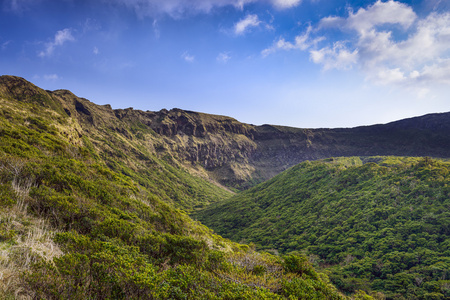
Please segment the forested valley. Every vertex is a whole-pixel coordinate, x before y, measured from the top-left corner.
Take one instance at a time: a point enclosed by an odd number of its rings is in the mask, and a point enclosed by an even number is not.
[[[0,293],[4,299],[445,299],[450,297],[450,201],[448,114],[440,114],[379,126],[340,130],[316,130],[243,124],[231,118],[179,110],[154,112],[125,109],[114,110],[108,105],[97,105],[66,90],[46,91],[19,77],[0,76]]]
[[[450,162],[428,158],[388,157],[356,157],[352,158],[333,158],[320,161],[302,163],[266,182],[224,201],[213,204],[194,216],[221,235],[236,241],[255,244],[257,249],[273,252],[288,253],[299,252],[307,256],[316,268],[330,271],[330,279],[340,290],[349,293],[361,290],[382,292],[388,299],[439,299],[449,297],[450,247]]]

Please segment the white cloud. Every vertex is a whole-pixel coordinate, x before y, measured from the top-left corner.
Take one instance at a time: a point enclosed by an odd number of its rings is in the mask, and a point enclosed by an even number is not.
[[[246,16],[246,17],[235,24],[234,29],[235,34],[240,35],[245,33],[249,28],[254,27],[258,27],[261,22],[258,17],[257,15],[250,15],[252,14]]]
[[[74,41],[75,39],[72,34],[72,33],[71,29],[66,28],[57,32],[55,35],[54,40],[46,44],[46,49],[38,54],[40,57],[51,56],[57,46],[62,46],[65,42],[70,41]]]
[[[275,7],[283,9],[288,8],[294,7],[300,4],[301,2],[301,0],[272,0],[271,2]]]
[[[274,43],[271,47],[264,49],[261,53],[263,57],[265,57],[277,51],[278,50],[288,50],[297,49],[306,50],[301,48],[303,47],[298,47],[294,44],[290,42],[285,42],[287,41],[283,38],[280,38],[278,41],[274,42]]]
[[[113,0],[112,2],[123,5],[131,9],[134,9],[137,15],[141,17],[151,16],[153,17],[162,14],[167,14],[175,18],[181,17],[187,14],[204,13],[209,13],[214,9],[228,6],[232,6],[238,9],[242,10],[244,6],[253,3],[267,3],[279,9],[286,9],[294,7],[300,4],[302,0],[188,0],[190,1],[182,0]]]
[[[97,31],[101,29],[102,27],[100,23],[95,19],[87,18],[83,24],[82,28],[82,32],[85,33],[91,31]]]
[[[450,13],[439,13],[435,12],[420,18],[409,5],[391,0],[384,2],[378,0],[372,5],[354,12],[350,10],[347,17],[338,17],[334,16],[323,18],[316,27],[308,29],[304,34],[297,36],[292,43],[281,38],[268,49],[263,50],[262,54],[267,55],[279,50],[289,50],[294,49],[309,51],[311,60],[315,63],[322,65],[325,70],[334,69],[344,70],[356,67],[364,73],[367,80],[384,85],[391,84],[419,88],[423,91],[430,85],[437,83],[450,84]],[[339,29],[345,35],[349,35],[339,40],[332,40],[332,36],[326,36],[328,28]]]
[[[93,54],[98,55],[100,53],[98,48],[95,46],[93,50]]]
[[[181,56],[185,61],[190,63],[194,62],[195,58],[194,56],[190,54],[186,51],[187,52],[184,52]]]
[[[380,84],[382,84],[403,83],[404,82],[406,78],[404,72],[401,71],[400,68],[391,69],[385,68],[380,68],[376,74],[375,73],[374,81]]]
[[[303,35],[298,35],[293,43],[287,41],[283,38],[281,38],[277,41],[270,47],[263,50],[261,53],[264,57],[275,52],[279,50],[292,50],[294,49],[305,50],[316,45],[321,41],[324,40],[324,37],[320,37],[312,38],[310,36],[312,29],[310,25],[306,31]]]
[[[355,14],[350,10],[348,18],[330,17],[323,18],[320,23],[320,27],[336,27],[347,28],[355,30],[362,34],[363,34],[379,25],[388,24],[397,24],[406,29],[411,26],[417,17],[412,8],[405,4],[396,1],[390,0],[386,2],[382,2],[379,0],[377,2],[367,8],[368,9],[360,8]]]
[[[226,52],[221,52],[223,53],[219,53],[216,59],[219,62],[223,63],[227,63],[231,58],[231,56]]]
[[[368,78],[382,79],[378,81],[387,84],[389,83],[418,84],[418,83],[429,84],[433,82],[444,82],[442,78],[448,78],[450,74],[450,68],[445,67],[441,64],[450,58],[450,14],[447,13],[441,14],[434,13],[421,20],[418,21],[405,40],[396,40],[391,31],[378,31],[374,29],[364,34],[360,34],[357,42],[355,46],[359,51],[359,63],[361,67],[367,74]],[[385,73],[387,69],[397,71]],[[399,73],[404,74],[401,81]],[[386,76],[394,73],[398,76]]]
[[[332,48],[328,47],[323,48],[319,50],[311,50],[310,53],[311,60],[315,63],[323,65],[324,70],[335,69],[339,69],[343,70],[351,68],[355,64],[357,63],[358,55],[358,50],[350,51],[346,48],[344,43],[340,42],[336,42]]]
[[[73,41],[74,39],[71,32],[71,29],[66,29],[59,31],[55,34],[54,43],[56,46],[61,45],[65,42],[68,41]]]
[[[423,81],[430,82],[435,82],[445,84],[450,84],[450,59],[443,59],[437,60],[435,64],[425,66],[420,74],[417,78]]]
[[[192,0],[188,1],[182,0],[163,0],[165,1],[157,0],[114,0],[116,3],[124,5],[129,8],[134,9],[137,15],[141,17],[149,16],[153,16],[161,14],[167,14],[173,17],[177,18],[189,13],[207,13],[216,7],[221,7],[230,5],[241,9],[245,3],[253,2],[253,0]]]

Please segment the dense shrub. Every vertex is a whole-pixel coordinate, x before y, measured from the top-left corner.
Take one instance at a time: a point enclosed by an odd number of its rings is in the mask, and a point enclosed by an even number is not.
[[[252,242],[260,249],[268,250],[275,249],[284,253],[300,251],[313,258],[317,266],[323,266],[329,269],[332,281],[338,288],[349,294],[355,293],[359,290],[382,292],[388,299],[403,298],[423,298],[426,293],[442,293],[442,289],[437,287],[440,280],[447,279],[450,274],[449,247],[450,220],[448,210],[450,203],[450,163],[442,160],[427,158],[378,157],[374,158],[344,158],[302,163],[264,183],[222,202],[214,204],[202,211],[196,212],[194,216],[224,236],[234,240]],[[286,267],[293,270],[297,268],[303,272],[303,261],[288,256]]]

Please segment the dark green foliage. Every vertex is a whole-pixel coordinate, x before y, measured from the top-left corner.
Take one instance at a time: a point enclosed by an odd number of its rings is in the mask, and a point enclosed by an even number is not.
[[[291,253],[283,258],[283,266],[285,271],[299,275],[298,277],[293,278],[290,280],[283,280],[282,285],[282,291],[287,296],[292,295],[299,299],[341,299],[341,296],[336,294],[327,284],[328,279],[322,274],[317,273],[309,262],[307,257]]]
[[[298,290],[311,292],[310,299],[343,298],[334,288],[323,274],[303,279],[298,271],[285,270],[277,257],[255,253],[247,246],[235,244],[212,233],[208,228],[192,220],[181,208],[188,210],[228,197],[231,193],[199,177],[194,177],[174,160],[157,158],[145,145],[152,140],[145,140],[155,133],[146,129],[140,123],[111,125],[105,121],[107,116],[99,114],[85,100],[75,99],[67,92],[59,91],[50,95],[32,86],[25,90],[25,94],[14,100],[24,82],[20,81],[6,93],[0,78],[0,106],[2,117],[0,121],[0,217],[8,216],[0,221],[0,244],[2,251],[21,238],[22,232],[14,230],[7,218],[12,210],[44,221],[58,232],[54,240],[64,253],[51,259],[46,259],[45,253],[35,257],[20,277],[13,278],[18,282],[20,292],[25,291],[30,298],[39,299],[279,299],[296,297]],[[62,105],[79,101],[72,110]],[[318,275],[308,264],[303,268]],[[82,131],[80,123],[90,127]],[[78,113],[83,114],[77,119],[72,117]],[[8,297],[15,293],[8,290]]]
[[[450,223],[450,163],[430,158],[417,158],[377,157],[375,158],[331,159],[323,161],[303,163],[250,190],[237,195],[229,200],[215,204],[194,216],[221,234],[236,241],[254,242],[259,249],[277,249],[282,252],[303,251],[313,256],[318,264],[330,268],[332,281],[343,291],[354,294],[357,290],[382,291],[390,299],[402,297],[427,299],[429,293],[448,294],[448,282],[450,275]]]
[[[314,279],[318,279],[318,275],[314,269],[305,256],[299,256],[292,254],[291,254],[284,257],[284,261],[283,265],[284,269],[288,272],[299,274],[299,275]]]
[[[152,280],[156,273],[155,267],[147,261],[146,257],[139,253],[138,249],[110,242],[103,242],[97,241],[71,233],[59,235],[58,239],[65,246],[69,253],[61,257],[54,259],[53,263],[43,263],[34,265],[32,270],[24,276],[28,285],[35,291],[38,298],[67,299],[85,299],[89,297],[108,299],[151,298],[151,292],[155,287]]]

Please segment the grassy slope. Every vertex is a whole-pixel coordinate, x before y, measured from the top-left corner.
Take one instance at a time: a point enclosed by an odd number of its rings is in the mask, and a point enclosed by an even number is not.
[[[254,242],[259,249],[276,249],[283,252],[302,251],[308,254],[312,260],[330,269],[334,283],[345,291],[351,292],[356,289],[375,290],[385,293],[390,299],[406,298],[411,299],[416,298],[425,299],[450,297],[450,236],[450,163],[426,158],[415,158],[375,157],[363,159],[368,163],[364,164],[359,158],[333,159],[322,161],[302,163],[268,181],[223,202],[214,204],[203,211],[197,213],[196,217],[218,233],[235,241]]]
[[[72,103],[71,95],[63,91],[50,94],[19,79],[10,78],[0,86],[0,293],[3,298],[78,299],[154,299],[280,299],[292,297],[310,299],[340,299],[344,298],[329,283],[326,275],[316,272],[304,257],[292,255],[283,258],[257,253],[245,246],[233,243],[211,233],[209,229],[191,219],[176,207],[187,209],[226,197],[230,194],[202,179],[193,177],[171,159],[163,160],[156,158],[145,144],[152,144],[153,133],[146,128],[127,124],[117,124],[115,128],[108,121],[108,114],[98,115],[84,100],[74,106],[79,115],[68,104]]]

